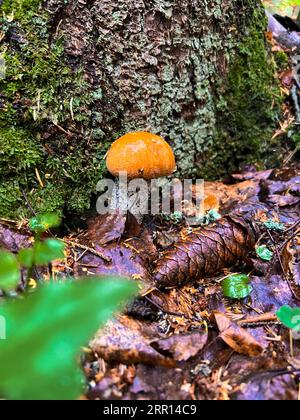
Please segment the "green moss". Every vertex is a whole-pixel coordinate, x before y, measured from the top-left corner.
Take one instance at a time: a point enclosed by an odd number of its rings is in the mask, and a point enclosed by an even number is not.
[[[244,164],[256,163],[265,166],[272,165],[278,157],[278,150],[280,146],[277,140],[271,140],[279,120],[280,112],[280,106],[282,102],[278,83],[275,77],[275,65],[267,51],[260,29],[260,25],[252,28],[244,38],[239,48],[236,58],[229,67],[228,82],[225,87],[219,86],[220,97],[217,106],[217,127],[214,139],[215,146],[212,154],[209,158],[210,162],[205,167],[206,172],[218,176],[228,174]],[[265,27],[262,21],[261,26]]]
[[[278,72],[281,72],[285,70],[290,66],[288,54],[283,51],[277,51],[273,53]]]
[[[6,181],[2,180],[0,184],[0,215],[3,217],[10,217],[15,215],[16,209],[22,206],[22,196],[19,185],[18,181]]]
[[[0,194],[0,216],[22,217],[31,215],[27,206],[24,202],[21,190],[26,192],[32,207],[37,211],[70,209],[83,211],[89,207],[91,195],[104,169],[103,160],[107,145],[101,143],[103,136],[98,131],[84,130],[81,125],[90,126],[91,114],[89,107],[102,96],[101,90],[91,94],[87,88],[87,83],[84,79],[83,72],[79,67],[72,69],[64,62],[62,39],[52,42],[49,27],[49,14],[44,10],[39,9],[40,0],[5,0],[2,6],[3,15],[0,19],[0,25],[5,34],[4,42],[0,47],[0,53],[5,58],[6,68],[6,78],[0,81]],[[89,138],[88,146],[77,146],[77,140],[83,137]],[[42,179],[43,189],[37,179],[36,169]],[[72,125],[72,132],[67,128],[69,135],[63,127]]]
[[[16,18],[21,20],[28,19],[32,16],[33,13],[35,13],[39,6],[41,2],[41,0],[4,0],[2,6],[2,10],[6,13],[11,13],[13,12]]]
[[[29,133],[23,130],[17,130],[13,128],[9,129],[2,129],[0,132],[0,176],[8,176],[18,174],[23,171],[26,171],[36,167],[41,162],[41,153],[35,142],[31,137]]]
[[[285,137],[285,141],[290,144],[290,146],[292,150],[296,148],[298,151],[300,147],[300,133],[297,125],[291,125],[290,128]]]

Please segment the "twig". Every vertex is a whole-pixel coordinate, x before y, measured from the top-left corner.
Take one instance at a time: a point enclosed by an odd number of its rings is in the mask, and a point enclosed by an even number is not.
[[[63,239],[63,243],[64,241],[65,243],[78,248],[89,252],[97,256],[102,259],[106,262],[111,263],[112,261],[112,259],[111,258],[106,256],[102,253],[94,249],[78,243],[77,242],[66,239]]]
[[[85,250],[78,256],[80,257],[76,257],[74,258],[76,263],[80,261],[84,256],[87,252],[87,250]]]
[[[72,133],[68,131],[67,131],[62,127],[59,125],[55,123],[52,124],[60,130],[60,131],[69,136],[72,136]]]
[[[29,209],[34,216],[38,215],[37,214],[33,208],[32,207],[30,203],[24,190],[22,189],[21,191],[25,201]]]
[[[300,147],[300,145],[298,144],[293,151],[290,152],[287,157],[283,162],[283,165],[286,166],[295,155],[298,151]]]
[[[18,225],[18,222],[16,221],[4,218],[1,218],[0,216],[0,223],[11,225],[15,226]]]
[[[264,322],[277,322],[278,320],[277,316],[275,314],[271,313],[266,313],[257,316],[247,317],[249,318],[238,321],[238,324],[242,325],[245,324],[254,324]]]
[[[285,375],[293,375],[298,374],[300,373],[300,369],[295,369],[291,368],[293,369],[283,369],[273,370],[269,370],[265,372],[257,372],[249,374],[246,378],[243,378],[243,382],[249,382],[255,380],[255,379],[260,377],[262,378],[277,377]]]
[[[285,229],[285,233],[287,233],[293,230],[299,225],[300,225],[300,219],[296,222],[290,227],[286,230]]]

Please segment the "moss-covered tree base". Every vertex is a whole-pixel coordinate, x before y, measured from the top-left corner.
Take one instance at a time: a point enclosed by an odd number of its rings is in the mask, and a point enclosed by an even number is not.
[[[270,139],[278,120],[280,97],[274,77],[275,68],[266,51],[264,39],[265,21],[264,12],[259,1],[197,0],[82,0],[3,0],[1,8],[0,53],[6,60],[6,76],[0,83],[0,216],[19,217],[28,215],[28,208],[24,202],[24,191],[35,211],[56,210],[82,211],[88,208],[98,180],[103,176],[105,169],[103,158],[110,143],[125,132],[135,130],[149,130],[162,134],[173,146],[178,160],[178,171],[181,176],[202,176],[217,178],[247,162],[270,163],[276,154],[272,152],[278,146]]]

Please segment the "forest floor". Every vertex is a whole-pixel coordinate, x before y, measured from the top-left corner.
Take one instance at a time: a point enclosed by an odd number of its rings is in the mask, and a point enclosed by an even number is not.
[[[150,227],[145,225],[133,239],[132,232],[127,231],[121,239],[104,244],[95,248],[112,258],[112,263],[107,263],[95,255],[86,255],[71,267],[80,273],[87,269],[92,273],[105,273],[109,270],[145,279],[149,264],[155,257],[156,250],[166,262],[171,288],[160,290],[159,284],[146,284],[141,298],[114,322],[110,322],[91,343],[92,352],[87,354],[85,368],[90,384],[88,398],[113,399],[258,399],[267,400],[272,399],[297,400],[299,395],[300,353],[300,340],[291,343],[289,331],[277,320],[276,313],[283,305],[299,306],[300,296],[299,234],[300,218],[300,166],[294,166],[289,168],[259,172],[248,172],[234,177],[240,181],[234,184],[208,183],[206,190],[207,197],[216,196],[215,208],[226,218],[237,220],[236,214],[244,220],[251,219],[260,229],[259,238],[245,260],[237,262],[233,268],[220,270],[217,275],[203,276],[197,280],[189,275],[193,262],[201,266],[201,261],[197,260],[197,245],[199,238],[205,236],[201,248],[205,262],[203,272],[210,271],[210,263],[217,267],[220,259],[225,266],[229,251],[238,254],[239,232],[223,232],[219,221],[201,229],[198,236],[189,235],[186,227],[157,219]],[[246,299],[236,300],[225,297],[222,282],[224,278],[236,273],[249,275],[252,292]],[[173,254],[172,264],[177,264],[178,277],[172,270],[168,254],[179,238],[183,241],[190,236],[186,243],[187,253],[191,255],[190,263],[186,262],[178,251]],[[174,287],[182,272],[186,272],[186,284],[182,287]],[[258,249],[267,249],[271,251],[269,256],[262,255]],[[95,243],[95,230],[89,231]],[[241,241],[251,240],[245,235]],[[152,241],[154,231],[156,240]],[[218,255],[216,260],[214,247]]]
[[[283,305],[300,306],[300,266],[299,262],[300,240],[300,166],[293,163],[289,168],[261,171],[249,171],[232,177],[233,183],[225,184],[220,182],[206,183],[206,206],[223,217],[199,228],[189,228],[183,220],[167,220],[163,217],[147,218],[141,226],[131,216],[114,215],[104,216],[99,215],[80,221],[83,226],[62,237],[67,246],[66,258],[39,273],[39,277],[58,279],[70,275],[76,276],[118,274],[139,280],[141,287],[140,296],[121,314],[99,331],[83,354],[83,366],[88,382],[86,398],[91,399],[225,400],[230,399],[295,400],[299,399],[300,365],[300,340],[296,337],[292,340],[288,329],[284,327],[275,315]],[[1,220],[0,245],[13,251],[26,246],[32,241],[25,224],[16,226],[13,222]],[[226,298],[228,291],[224,286],[224,279],[237,274],[247,275],[251,286],[248,290],[248,281],[232,293],[245,292],[245,299]],[[194,277],[193,264],[196,264],[202,274]],[[157,258],[160,263],[154,268]]]

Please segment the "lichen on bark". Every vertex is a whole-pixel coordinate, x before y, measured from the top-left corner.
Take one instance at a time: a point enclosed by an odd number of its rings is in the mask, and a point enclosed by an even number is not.
[[[103,176],[105,169],[103,158],[110,143],[125,132],[133,130],[150,130],[165,137],[173,146],[177,157],[178,173],[182,176],[206,176],[214,179],[244,162],[264,158],[264,152],[272,147],[271,134],[278,117],[278,93],[274,75],[274,67],[266,53],[264,41],[264,13],[259,1],[196,0],[64,0],[4,0],[2,7],[0,52],[4,53],[7,64],[7,78],[0,81],[0,162],[4,162],[0,172],[0,215],[13,217],[29,215],[23,200],[22,189],[36,211],[63,209],[81,211],[88,208],[98,180]],[[27,147],[30,153],[25,154],[22,166],[13,163]],[[20,149],[8,146],[11,137]]]

